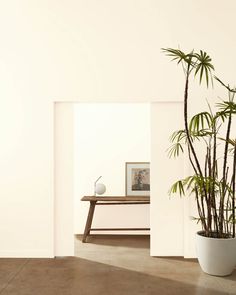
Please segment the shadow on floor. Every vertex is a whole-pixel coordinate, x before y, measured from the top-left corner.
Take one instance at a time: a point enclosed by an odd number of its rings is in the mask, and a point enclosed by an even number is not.
[[[196,258],[197,259],[193,258],[185,258],[182,256],[153,256],[153,258],[156,258],[166,260],[164,259],[171,261],[179,261],[183,263],[183,262],[186,263],[198,263],[198,259]]]
[[[91,261],[84,259],[71,257],[62,259],[29,259],[22,269],[9,283],[5,288],[0,291],[0,295],[75,295],[127,295],[166,295],[170,294],[177,295],[191,295],[195,294],[208,295],[213,295],[235,294],[220,290],[210,289],[206,283],[204,286],[199,286],[196,277],[191,284],[177,281],[177,280],[159,277],[108,265]]]
[[[131,248],[135,248],[150,249],[150,236],[148,235],[98,235],[91,235],[87,238],[86,242],[98,245],[115,246]],[[82,235],[75,235],[75,239],[77,239],[82,242]]]

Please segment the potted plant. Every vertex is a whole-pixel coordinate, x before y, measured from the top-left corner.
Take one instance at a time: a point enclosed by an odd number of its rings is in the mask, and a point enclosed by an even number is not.
[[[181,197],[187,193],[194,195],[198,212],[198,217],[194,218],[201,224],[202,230],[196,233],[196,246],[197,254],[200,265],[204,272],[214,275],[223,276],[230,275],[235,267],[236,263],[235,212],[235,191],[236,169],[236,134],[231,138],[233,118],[236,114],[236,104],[234,100],[236,89],[224,84],[220,79],[212,75],[214,68],[209,55],[204,51],[185,53],[178,49],[164,48],[164,53],[169,56],[183,68],[185,76],[184,99],[184,128],[173,133],[171,137],[172,146],[169,149],[169,156],[177,157],[182,153],[186,153],[193,172],[191,175],[174,183],[170,190],[170,193],[179,193]],[[188,115],[189,81],[192,76],[198,76],[200,84],[204,79],[208,87],[210,81],[217,81],[228,91],[228,98],[216,104],[214,111],[208,102],[208,109],[196,114],[189,120]],[[205,157],[202,157],[197,151],[197,145],[201,151],[205,149]]]

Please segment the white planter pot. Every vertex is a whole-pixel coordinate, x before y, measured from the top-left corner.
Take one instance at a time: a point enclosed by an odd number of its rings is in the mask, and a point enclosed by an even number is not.
[[[225,276],[230,275],[233,271],[236,265],[236,238],[223,239],[211,238],[205,237],[201,235],[202,231],[196,233],[196,247],[198,260],[201,267],[203,271],[211,275],[220,276]]]

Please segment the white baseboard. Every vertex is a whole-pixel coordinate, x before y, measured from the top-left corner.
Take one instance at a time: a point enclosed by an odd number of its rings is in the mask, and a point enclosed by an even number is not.
[[[0,258],[54,258],[54,253],[50,252],[52,251],[40,250],[27,250],[23,251],[0,251]]]

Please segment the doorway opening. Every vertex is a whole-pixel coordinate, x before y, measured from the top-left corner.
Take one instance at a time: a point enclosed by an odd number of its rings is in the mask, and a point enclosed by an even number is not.
[[[77,249],[77,243],[84,231],[89,206],[88,202],[81,202],[81,197],[94,195],[94,181],[101,176],[100,182],[104,183],[106,187],[105,196],[126,196],[126,162],[150,162],[150,120],[150,103],[56,103],[55,157],[56,188],[55,225],[55,256],[63,256],[65,252],[76,253]],[[120,206],[96,206],[93,222],[93,227],[100,228],[149,228],[149,205],[136,205]],[[122,237],[123,244],[133,242],[127,237],[149,235],[148,231],[134,231],[101,231],[96,233],[96,237],[93,237],[93,241],[99,243],[106,243],[102,236],[108,237],[115,236],[108,242],[115,246],[116,240]],[[72,238],[77,237],[76,242],[72,244]],[[64,232],[57,228],[64,227]],[[65,209],[69,212],[65,217]],[[66,189],[69,184],[70,190]]]

